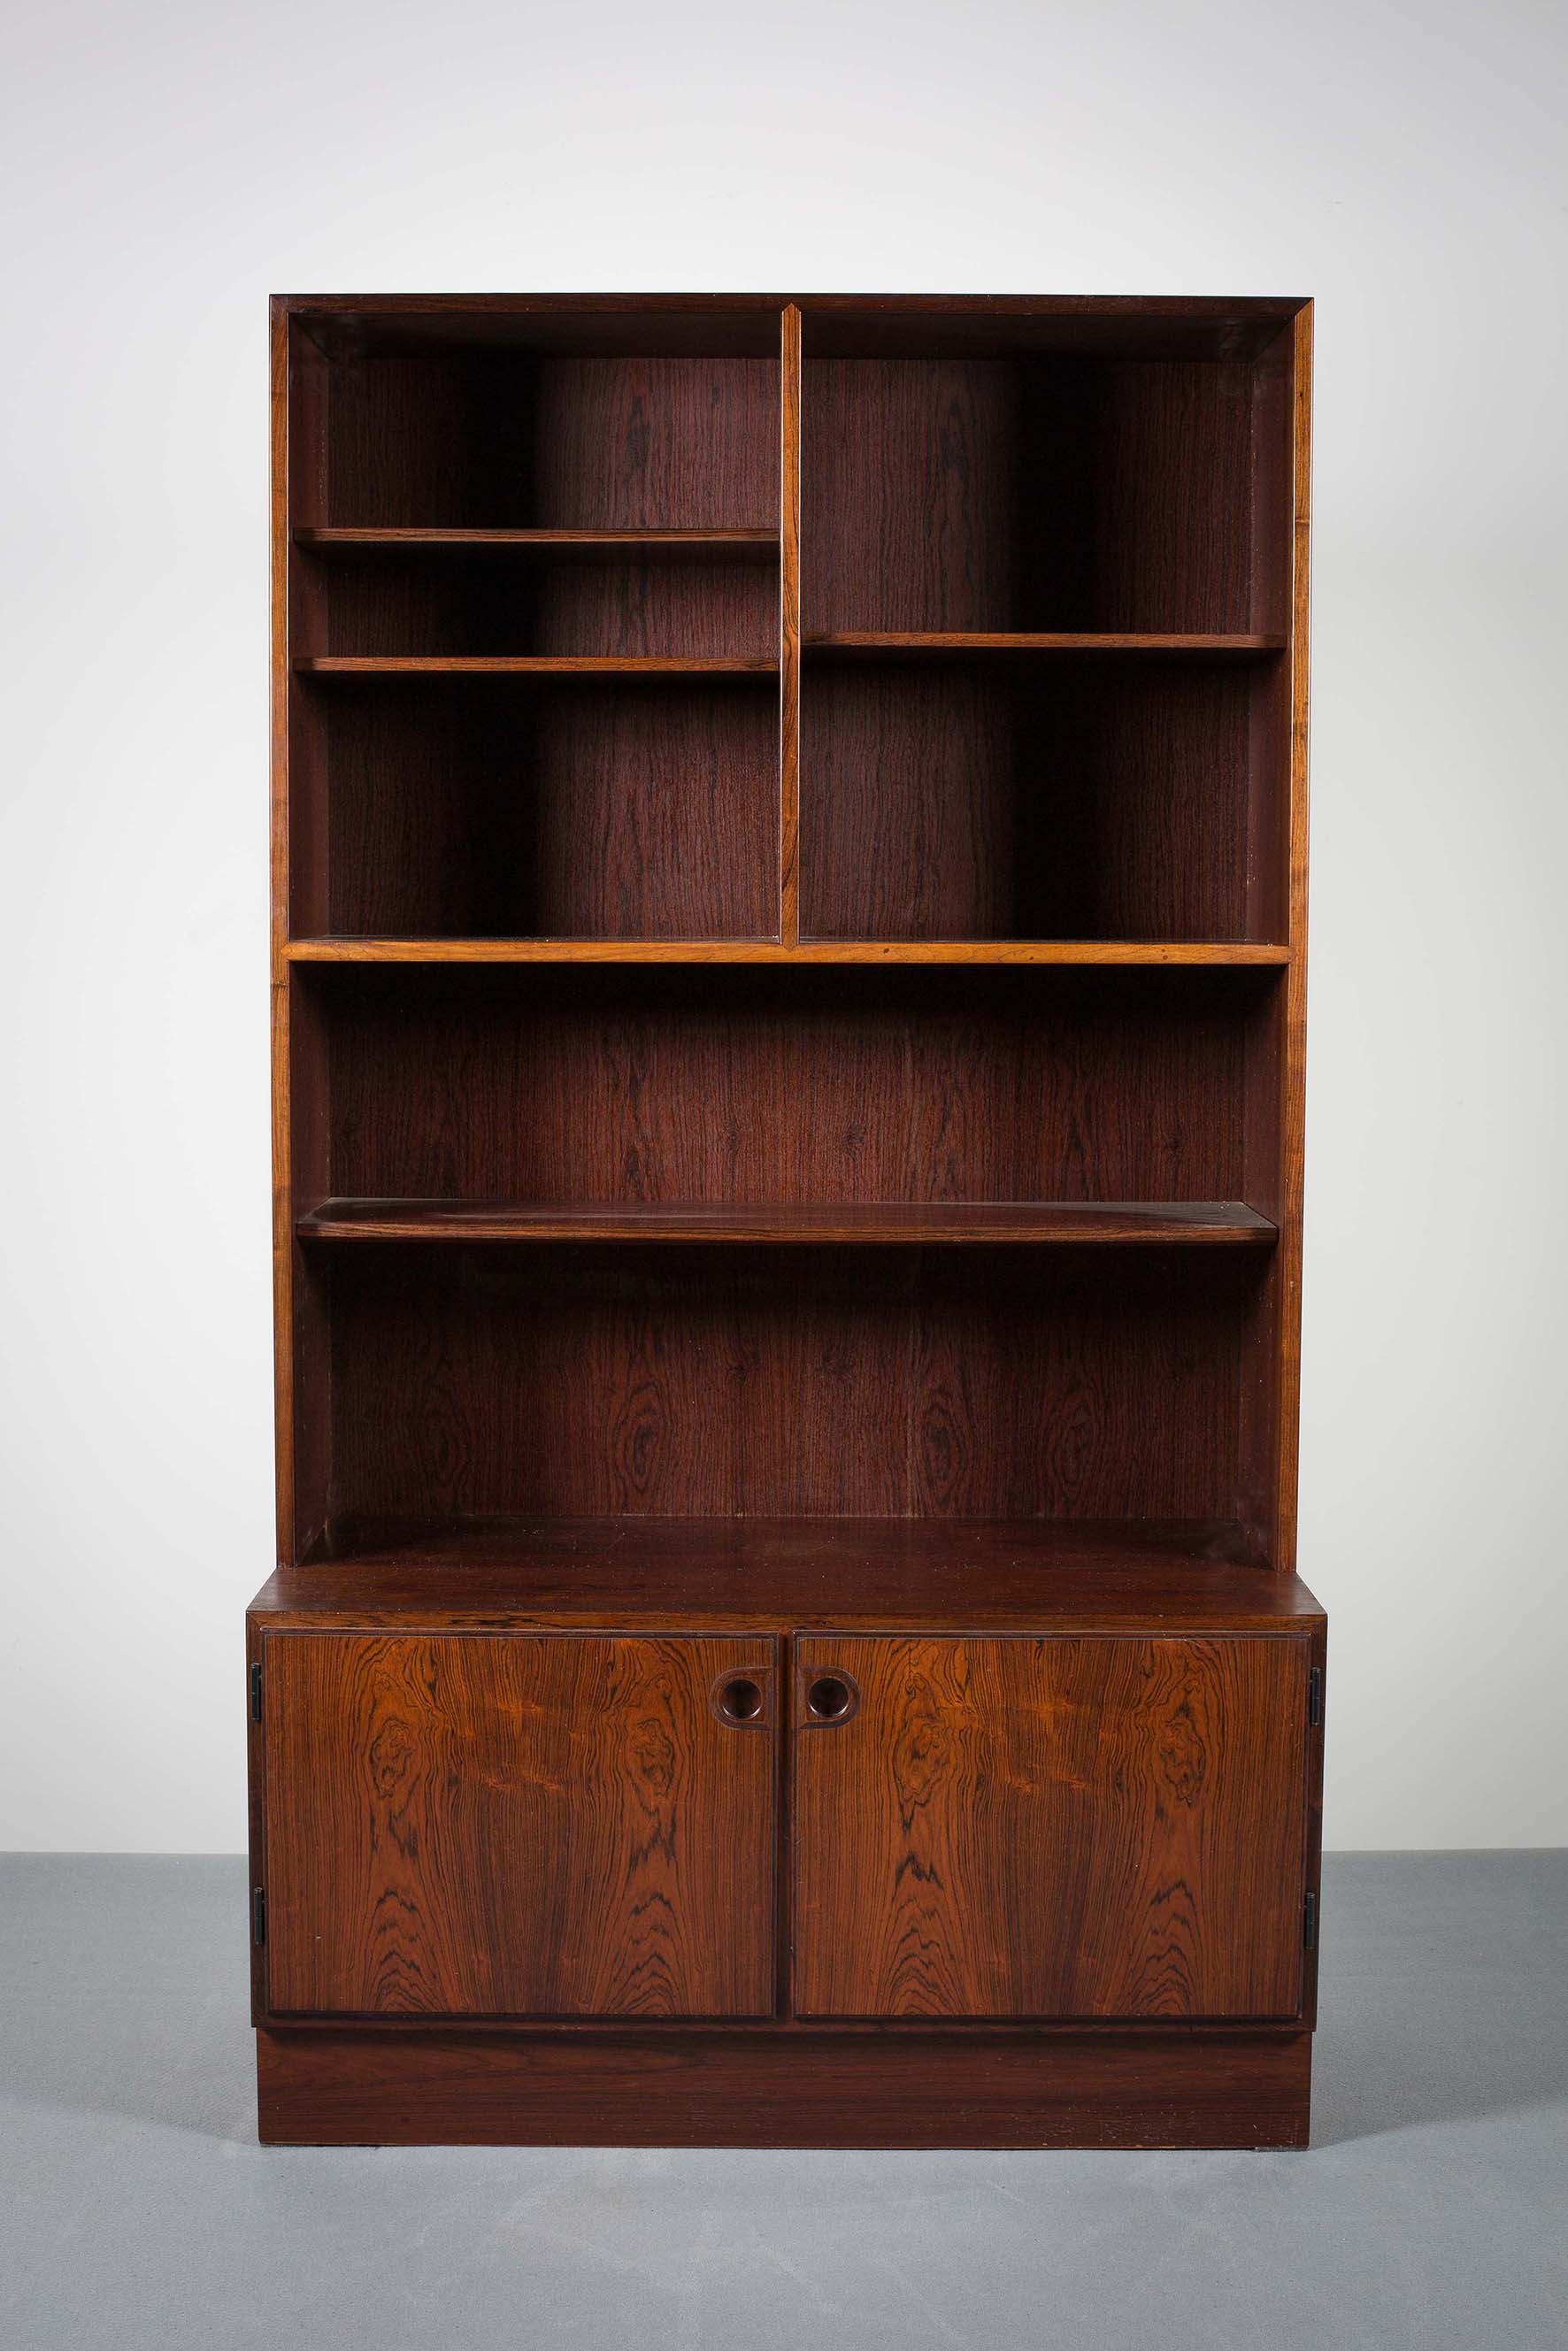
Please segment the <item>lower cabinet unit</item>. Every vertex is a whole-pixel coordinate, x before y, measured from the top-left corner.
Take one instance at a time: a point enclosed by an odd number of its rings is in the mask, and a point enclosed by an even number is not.
[[[1315,1882],[1322,1617],[1300,1615],[1270,1631],[645,1630],[298,1624],[277,1597],[251,1619],[261,2133],[268,2139],[776,2145],[1294,2145],[1306,2138],[1312,1959],[1302,1927]]]

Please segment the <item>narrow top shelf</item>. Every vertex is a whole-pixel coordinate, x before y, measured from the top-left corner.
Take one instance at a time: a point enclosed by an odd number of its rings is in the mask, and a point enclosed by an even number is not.
[[[293,531],[295,544],[315,553],[359,557],[416,552],[522,555],[612,560],[642,555],[769,563],[777,559],[780,538],[777,528],[691,529],[662,528],[609,529],[479,529],[474,528],[299,527]]]

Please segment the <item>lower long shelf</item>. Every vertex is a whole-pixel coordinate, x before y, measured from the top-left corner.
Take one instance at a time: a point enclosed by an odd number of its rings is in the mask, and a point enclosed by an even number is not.
[[[661,1519],[657,1518],[376,1520],[338,1519],[305,1565],[279,1569],[253,1605],[272,1625],[415,1625],[670,1626],[696,1622],[726,1628],[935,1626],[956,1631],[1208,1625],[1235,1631],[1283,1629],[1322,1614],[1304,1584],[1268,1569],[1246,1528],[1228,1520]]]
[[[1274,1224],[1243,1203],[1230,1201],[770,1203],[607,1203],[330,1197],[297,1219],[299,1237],[320,1241],[554,1242],[606,1241],[741,1244],[1071,1244],[1271,1246],[1279,1238]]]

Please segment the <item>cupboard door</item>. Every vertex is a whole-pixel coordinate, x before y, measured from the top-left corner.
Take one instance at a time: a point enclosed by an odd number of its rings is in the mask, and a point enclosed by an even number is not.
[[[1292,1637],[800,1637],[795,1643],[793,1974],[795,2011],[803,2017],[1282,2018],[1299,2013],[1301,2000],[1308,1646]]]
[[[265,1641],[267,1980],[272,2011],[390,2015],[752,2016],[774,2010],[776,1643],[770,1638],[629,1637],[565,1635],[286,1633]]]

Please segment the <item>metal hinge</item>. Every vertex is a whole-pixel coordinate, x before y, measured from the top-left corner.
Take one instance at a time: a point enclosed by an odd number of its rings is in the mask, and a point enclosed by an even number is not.
[[[1305,1895],[1303,1911],[1303,1948],[1310,1952],[1315,1949],[1317,1930],[1317,1896],[1315,1892],[1309,1890]]]
[[[251,1664],[249,1670],[249,1711],[251,1721],[258,1723],[262,1720],[263,1669],[260,1661]]]
[[[1309,1676],[1308,1715],[1310,1727],[1318,1729],[1322,1723],[1323,1676],[1322,1667],[1312,1667]]]
[[[253,1889],[252,1903],[252,1926],[253,1944],[257,1948],[264,1947],[267,1938],[267,1910],[266,1893],[263,1887],[258,1886]]]

